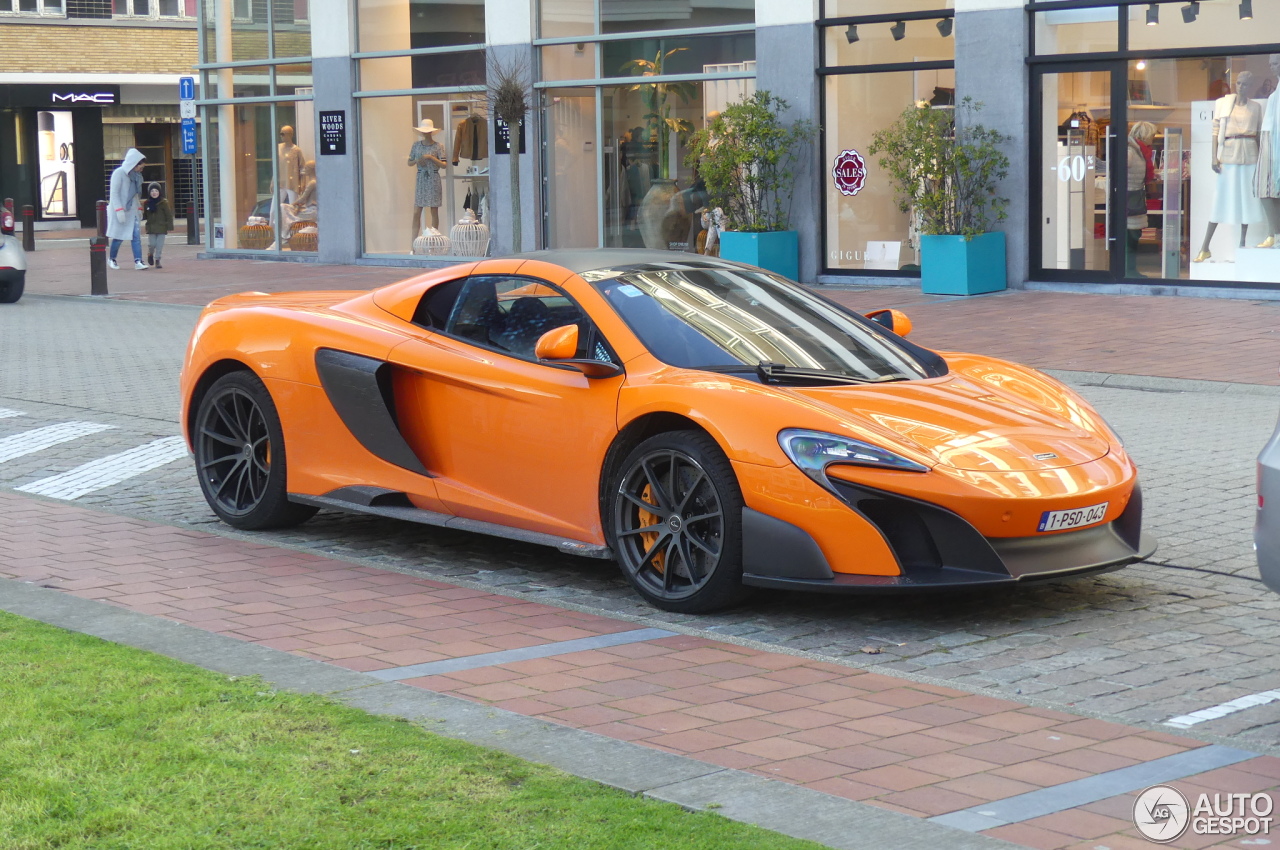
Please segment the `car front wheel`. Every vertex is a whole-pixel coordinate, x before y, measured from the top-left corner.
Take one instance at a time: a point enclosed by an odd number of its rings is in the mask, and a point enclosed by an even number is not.
[[[728,607],[744,599],[748,593],[742,585],[742,495],[729,461],[712,438],[700,432],[680,431],[656,435],[638,445],[623,462],[609,493],[609,538],[625,575],[645,599],[660,609],[684,613],[704,613]]]
[[[234,527],[247,530],[287,527],[304,521],[316,513],[316,508],[291,502],[287,499],[285,446],[278,415],[267,388],[257,376],[245,371],[226,374],[216,381],[202,399],[195,418],[193,441],[199,482],[207,502],[220,519]]]

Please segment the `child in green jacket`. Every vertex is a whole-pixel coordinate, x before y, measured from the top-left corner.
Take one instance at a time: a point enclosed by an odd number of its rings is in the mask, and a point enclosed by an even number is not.
[[[148,185],[147,195],[143,203],[142,214],[149,240],[148,247],[148,263],[153,265],[158,269],[162,268],[161,260],[166,234],[174,229],[174,215],[168,200],[164,197],[161,185],[157,182],[153,182]]]

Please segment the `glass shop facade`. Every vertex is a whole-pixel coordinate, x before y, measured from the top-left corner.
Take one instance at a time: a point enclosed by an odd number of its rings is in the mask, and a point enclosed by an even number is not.
[[[1008,199],[1009,285],[1137,292],[1143,285],[1280,289],[1280,63],[1280,0],[1211,0],[1133,3],[1074,0],[955,9],[951,0],[825,0],[804,20],[789,0],[466,0],[353,0],[346,21],[318,12],[319,0],[208,0],[201,24],[201,140],[210,253],[429,267],[459,257],[503,253],[514,244],[510,158],[520,157],[522,248],[644,247],[690,253],[705,251],[705,189],[686,160],[688,138],[728,105],[760,88],[783,94],[822,130],[796,181],[792,220],[801,233],[801,278],[808,282],[913,283],[919,274],[919,233],[869,146],[908,107],[955,111],[967,96],[984,104],[976,119],[1009,134],[1010,171],[999,192]],[[485,89],[495,60],[515,57],[528,68],[531,110],[523,128],[502,128],[491,117]],[[313,61],[310,44],[327,27],[342,27],[345,54]],[[522,12],[523,40],[510,40],[512,8]]]

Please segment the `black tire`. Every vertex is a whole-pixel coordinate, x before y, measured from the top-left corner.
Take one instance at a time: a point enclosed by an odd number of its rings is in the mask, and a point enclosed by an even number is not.
[[[24,292],[25,284],[24,277],[19,279],[0,282],[0,303],[14,303],[18,301]]]
[[[238,529],[255,530],[293,526],[307,520],[317,512],[317,508],[290,502],[287,496],[287,471],[284,441],[277,411],[266,387],[257,376],[246,370],[223,375],[212,385],[201,401],[192,427],[194,451],[199,482],[207,502],[221,520]]]
[[[742,584],[742,494],[730,463],[715,441],[702,431],[673,431],[649,437],[628,454],[610,484],[606,520],[607,535],[624,574],[640,595],[657,608],[680,613],[706,613],[738,604],[750,594]]]

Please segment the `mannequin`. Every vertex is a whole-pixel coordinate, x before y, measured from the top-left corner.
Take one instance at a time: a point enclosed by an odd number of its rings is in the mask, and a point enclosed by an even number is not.
[[[1259,151],[1255,189],[1266,213],[1270,234],[1257,248],[1277,247],[1277,237],[1280,233],[1280,86],[1268,98],[1260,130]],[[1268,58],[1271,72],[1280,78],[1280,54],[1273,54]]]
[[[1126,277],[1145,277],[1137,269],[1137,256],[1142,230],[1148,225],[1147,202],[1147,187],[1154,179],[1154,170],[1152,162],[1152,145],[1157,129],[1151,122],[1140,121],[1133,124],[1128,135],[1126,228],[1127,240],[1125,257]]]
[[[444,146],[434,139],[438,130],[431,119],[425,119],[414,129],[421,137],[412,145],[407,164],[417,167],[417,177],[411,233],[415,239],[421,226],[421,212],[425,207],[428,212],[427,226],[434,228],[439,227],[439,209],[442,197],[440,171],[446,164]]]
[[[303,164],[301,175],[302,190],[293,204],[281,204],[281,211],[287,234],[292,224],[298,221],[316,221],[318,213],[317,187],[315,177],[315,160],[309,160]]]
[[[302,175],[303,163],[303,154],[301,149],[295,142],[294,128],[285,124],[279,130],[280,142],[278,146],[278,160],[279,178],[282,195],[281,202],[294,203],[303,185]]]
[[[1219,176],[1214,203],[1202,248],[1191,262],[1202,262],[1212,257],[1208,247],[1219,223],[1241,224],[1240,246],[1244,248],[1248,223],[1265,220],[1266,215],[1255,194],[1255,175],[1258,159],[1258,138],[1263,116],[1262,105],[1249,99],[1255,88],[1254,74],[1245,70],[1236,76],[1235,92],[1215,101],[1213,120],[1212,167]]]

